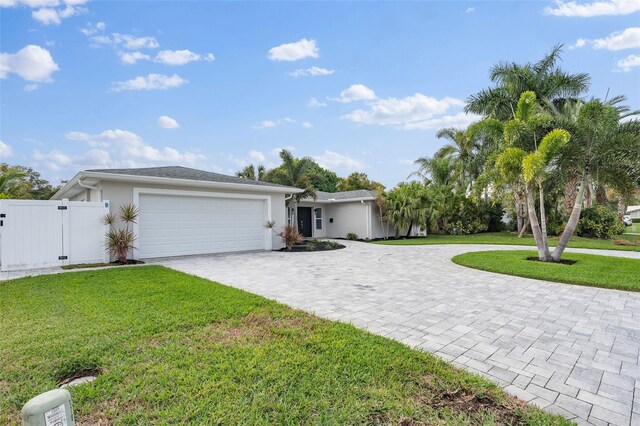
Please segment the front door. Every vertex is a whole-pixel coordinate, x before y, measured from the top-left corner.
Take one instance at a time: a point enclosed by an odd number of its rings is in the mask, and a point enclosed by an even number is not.
[[[298,220],[298,230],[303,236],[308,238],[312,237],[312,212],[310,207],[298,207],[297,211],[298,215],[297,214]]]

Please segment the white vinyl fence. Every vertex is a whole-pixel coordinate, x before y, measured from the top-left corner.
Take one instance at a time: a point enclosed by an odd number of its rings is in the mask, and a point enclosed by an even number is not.
[[[109,211],[109,202],[79,202],[66,200],[0,200],[0,271],[9,271],[52,267],[72,264],[108,262],[109,258],[105,250],[105,234],[108,228],[100,222],[101,217]]]

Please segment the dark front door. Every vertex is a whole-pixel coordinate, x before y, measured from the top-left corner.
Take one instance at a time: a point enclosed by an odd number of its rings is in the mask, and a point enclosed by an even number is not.
[[[312,213],[310,207],[298,207],[297,211],[298,213],[297,217],[298,223],[298,231],[305,237],[312,237]]]

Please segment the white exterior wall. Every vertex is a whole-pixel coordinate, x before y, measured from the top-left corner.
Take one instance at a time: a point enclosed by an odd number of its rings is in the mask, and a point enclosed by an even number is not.
[[[345,238],[348,233],[355,233],[360,238],[371,238],[368,216],[369,204],[358,202],[346,202],[344,203],[338,203],[324,204],[327,206],[326,213],[326,219],[327,227],[326,236],[330,238]]]
[[[110,201],[111,214],[117,214],[121,205],[133,202],[134,196],[134,188],[146,188],[204,192],[237,194],[258,195],[267,196],[271,197],[271,217],[276,223],[276,229],[278,229],[286,224],[285,195],[280,193],[271,193],[252,190],[248,191],[218,189],[206,189],[199,187],[177,186],[140,183],[119,182],[109,181],[102,181],[95,186],[99,188],[101,199]],[[280,238],[274,234],[272,236],[272,249],[278,249],[284,246]]]

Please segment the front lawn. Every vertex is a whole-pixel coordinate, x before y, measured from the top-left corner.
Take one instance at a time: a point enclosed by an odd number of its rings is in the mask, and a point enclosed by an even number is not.
[[[19,279],[0,284],[0,424],[19,424],[19,408],[33,396],[55,387],[59,381],[82,372],[100,372],[96,381],[71,388],[78,424],[403,424],[516,424],[521,425],[570,424],[505,395],[498,387],[483,378],[463,372],[429,354],[409,348],[397,342],[361,331],[350,325],[323,320],[250,293],[157,266],[77,272]]]
[[[377,244],[400,245],[418,245],[441,244],[487,244],[512,245],[535,246],[535,242],[532,236],[526,236],[522,238],[518,238],[515,234],[507,232],[497,232],[495,233],[483,233],[467,235],[431,235],[421,238],[415,238],[392,240],[386,240],[376,241]],[[578,248],[599,249],[634,251],[640,251],[640,235],[634,235],[625,234],[614,237],[617,239],[625,240],[639,245],[618,245],[614,244],[614,240],[606,240],[585,238],[574,236],[570,241],[568,247]],[[555,246],[559,237],[549,237],[549,242],[550,246]]]
[[[640,291],[640,260],[634,259],[574,253],[564,253],[562,260],[573,260],[577,262],[571,265],[527,260],[527,257],[533,256],[537,257],[537,252],[528,251],[497,250],[466,253],[453,257],[452,261],[457,264],[477,269],[530,278],[573,284],[632,291]]]

